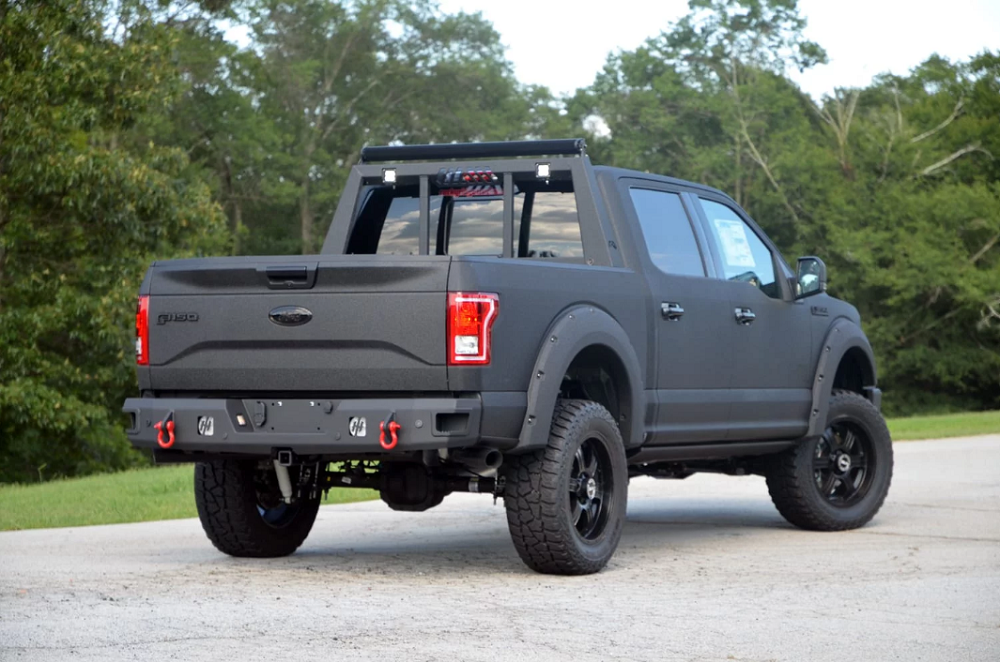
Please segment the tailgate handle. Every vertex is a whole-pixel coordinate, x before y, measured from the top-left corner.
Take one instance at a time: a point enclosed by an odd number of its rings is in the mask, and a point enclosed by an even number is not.
[[[288,265],[286,266],[268,266],[264,269],[269,289],[311,289],[315,283],[316,265]]]

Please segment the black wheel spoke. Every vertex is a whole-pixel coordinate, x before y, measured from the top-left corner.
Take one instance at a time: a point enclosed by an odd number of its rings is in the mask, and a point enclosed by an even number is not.
[[[855,490],[855,482],[850,472],[849,473],[839,478],[842,490],[842,496],[846,498],[851,496]]]
[[[820,470],[824,471],[832,468],[831,464],[831,460],[829,455],[823,455],[818,457],[814,456],[813,462],[813,466],[814,470]]]
[[[861,454],[856,455],[851,455],[851,459],[852,467],[858,469],[867,469],[867,457]]]
[[[574,475],[578,476],[584,472],[585,462],[582,444],[576,451],[574,458],[574,463],[576,471]]]
[[[852,452],[856,439],[854,432],[848,429],[845,434],[841,448],[843,451],[849,454]]]
[[[576,498],[572,497],[572,503],[571,501],[573,525],[576,527],[580,526],[581,519],[585,511],[583,504]]]
[[[590,460],[586,465],[584,470],[589,477],[594,477],[598,474],[599,470],[598,460],[596,452],[592,450],[589,452]]]
[[[835,490],[836,481],[836,477],[832,471],[823,475],[819,488],[821,493],[825,498],[829,499]]]

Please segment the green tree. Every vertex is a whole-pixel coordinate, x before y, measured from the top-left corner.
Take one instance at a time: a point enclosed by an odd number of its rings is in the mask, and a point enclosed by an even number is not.
[[[114,22],[104,3],[76,0],[24,3],[0,0],[0,227],[0,481],[25,480],[126,466],[137,459],[124,439],[121,400],[134,391],[133,330],[130,319],[139,282],[150,259],[228,250],[223,220],[206,187],[191,179],[184,153],[136,139],[133,129],[146,112],[169,103],[177,89],[177,77],[169,56],[174,43],[169,27],[155,22],[143,4],[118,4]]]
[[[1000,270],[1000,207],[998,178],[1000,59],[988,52],[958,66],[934,55],[907,76],[882,76],[866,89],[840,89],[817,105],[788,79],[785,71],[823,61],[822,48],[805,40],[794,0],[694,0],[691,14],[640,48],[613,56],[590,88],[579,91],[569,103],[570,114],[578,123],[595,114],[606,122],[611,136],[594,136],[596,158],[613,164],[680,176],[713,185],[729,193],[757,219],[786,255],[818,254],[830,264],[831,292],[852,301],[860,310],[877,354],[888,410],[895,413],[932,409],[996,407],[1000,402]]]
[[[954,64],[934,55],[907,76],[881,76],[868,89],[852,91],[847,97],[857,111],[844,114],[843,130],[832,130],[846,171],[838,191],[842,206],[827,205],[825,250],[838,274],[837,290],[858,303],[878,352],[891,406],[899,410],[996,407],[1000,400],[1000,334],[996,305],[1000,297],[1000,192],[995,156],[983,145],[997,146],[1000,135],[995,96],[1000,80],[987,53],[966,64]],[[837,112],[838,100],[830,99],[823,112]]]
[[[313,252],[318,248],[348,172],[364,144],[517,138],[542,133],[560,118],[546,89],[522,87],[514,78],[495,30],[478,15],[441,15],[430,3],[377,0],[350,3],[327,0],[259,1],[246,4],[242,24],[249,30],[250,44],[240,47],[227,43],[217,25],[189,25],[178,55],[187,87],[173,114],[151,132],[190,151],[193,160],[204,166],[218,200],[228,212],[234,230],[244,225],[251,229],[241,250],[260,253]]]

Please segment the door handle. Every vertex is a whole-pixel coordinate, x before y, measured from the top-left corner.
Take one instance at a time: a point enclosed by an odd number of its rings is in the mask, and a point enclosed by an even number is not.
[[[749,326],[756,319],[756,315],[751,309],[743,307],[735,308],[735,318],[738,324],[745,326]]]
[[[661,302],[661,313],[664,319],[671,321],[678,321],[683,315],[685,311],[680,304],[673,302]]]

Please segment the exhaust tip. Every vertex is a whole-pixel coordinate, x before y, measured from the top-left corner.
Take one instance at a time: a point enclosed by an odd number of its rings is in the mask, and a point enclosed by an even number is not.
[[[498,450],[494,449],[490,449],[485,455],[483,459],[486,466],[492,469],[498,468],[501,466],[503,459],[502,453]]]

